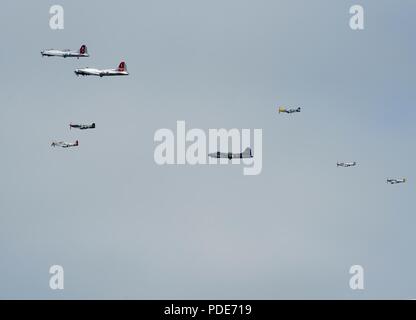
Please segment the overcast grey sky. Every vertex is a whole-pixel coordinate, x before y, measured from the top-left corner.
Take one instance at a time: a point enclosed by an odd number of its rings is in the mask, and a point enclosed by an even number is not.
[[[415,171],[415,50],[416,4],[414,0],[387,1],[302,0],[120,1],[5,1],[1,2],[0,19],[1,50],[0,105],[0,298],[256,299],[307,298],[415,298]],[[176,120],[185,120],[188,128],[263,128],[263,170],[261,176],[243,176],[241,166],[157,166],[153,159],[155,131],[161,128],[176,129]],[[79,67],[113,68],[125,59],[131,76],[119,78],[75,77],[73,70]],[[84,59],[41,58],[39,51],[48,48],[78,48],[85,42],[92,57]],[[349,7],[355,3],[365,6],[365,31],[352,31],[349,27]],[[65,290],[53,292],[49,287],[49,267],[55,263],[65,267]],[[54,4],[64,5],[66,29],[56,32],[49,28],[49,7]],[[359,292],[349,289],[349,268],[358,263],[365,269],[365,290]],[[81,141],[78,149],[51,149],[51,140]],[[96,123],[98,128],[88,131],[68,130],[69,122]],[[302,113],[292,115],[277,114],[278,105],[302,106]],[[390,186],[384,182],[387,177],[408,177],[408,184]],[[358,167],[346,169],[336,167],[336,161],[358,161]]]

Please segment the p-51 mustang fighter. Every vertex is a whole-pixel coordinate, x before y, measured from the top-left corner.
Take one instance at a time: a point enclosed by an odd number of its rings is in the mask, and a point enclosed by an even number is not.
[[[89,57],[89,56],[86,45],[82,45],[78,51],[72,51],[69,49],[62,50],[50,49],[45,50],[41,51],[42,58],[44,56],[49,56],[47,57],[53,56],[66,58],[67,57],[75,57],[79,59],[81,57]]]
[[[347,163],[341,162],[337,162],[337,167],[350,167],[355,166],[358,164],[355,161],[353,162],[345,162]]]
[[[74,72],[77,76],[81,75],[86,76],[90,75],[103,77],[104,76],[122,76],[129,75],[126,64],[123,60],[119,65],[117,69],[99,69],[91,68],[87,67],[87,68],[76,69]]]
[[[94,122],[90,125],[74,124],[70,124],[70,129],[75,128],[77,128],[81,130],[90,129],[94,129],[96,127]]]
[[[287,109],[283,107],[279,107],[278,111],[279,113],[279,114],[283,112],[283,113],[287,113],[289,114],[294,113],[301,112],[301,108],[299,107],[295,109],[294,108],[290,109]]]
[[[236,159],[249,158],[253,158],[251,148],[247,147],[242,153],[234,153],[234,154],[230,152],[228,153],[217,152],[215,153],[210,153],[209,156],[213,158],[228,158],[229,160]]]
[[[387,183],[394,184],[404,183],[406,182],[406,178],[398,179],[389,179],[391,178],[387,179]]]
[[[64,148],[75,147],[79,145],[78,139],[77,141],[76,139],[75,143],[69,143],[61,141],[57,142],[53,141],[51,145],[52,147],[56,147],[58,146]]]

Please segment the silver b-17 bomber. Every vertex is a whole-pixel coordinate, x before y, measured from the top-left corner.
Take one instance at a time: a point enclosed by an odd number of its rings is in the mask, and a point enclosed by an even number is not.
[[[81,57],[89,57],[88,51],[86,45],[82,45],[79,50],[75,51],[76,50],[65,49],[63,50],[49,49],[41,51],[41,54],[43,58],[45,56],[50,57],[61,57],[65,58],[70,57],[75,57],[79,59]]]
[[[236,159],[249,158],[253,158],[251,148],[247,147],[242,153],[233,153],[229,152],[229,153],[218,152],[214,153],[210,153],[209,156],[213,158],[228,158],[229,160]]]
[[[130,74],[127,70],[127,66],[126,64],[123,60],[116,69],[101,69],[86,67],[88,68],[83,68],[75,69],[74,73],[78,76],[80,75],[85,76],[97,76],[101,77],[108,76],[126,76]]]

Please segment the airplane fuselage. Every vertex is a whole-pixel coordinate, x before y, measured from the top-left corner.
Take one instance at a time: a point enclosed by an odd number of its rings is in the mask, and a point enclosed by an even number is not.
[[[81,75],[84,76],[101,76],[99,77],[108,76],[125,76],[130,74],[126,71],[121,71],[114,69],[103,69],[87,68],[83,68],[81,69],[77,69],[74,71],[77,76]]]
[[[75,51],[71,51],[61,50],[49,49],[51,50],[47,50],[41,51],[41,55],[44,56],[53,57],[51,56],[67,58],[68,57],[74,57],[78,58],[83,57],[89,57],[89,54],[87,53],[82,53]]]

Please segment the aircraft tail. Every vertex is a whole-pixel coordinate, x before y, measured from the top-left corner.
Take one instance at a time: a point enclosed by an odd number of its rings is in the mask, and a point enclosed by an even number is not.
[[[127,73],[127,67],[125,62],[123,60],[119,65],[117,71],[126,71]]]
[[[297,109],[297,112],[301,112],[301,108],[299,106]]]
[[[79,53],[82,54],[88,54],[87,46],[86,45],[82,45],[79,50]]]
[[[75,142],[75,146],[78,146],[79,145],[79,141],[77,139]]]
[[[279,107],[278,112],[280,113],[285,111],[285,108],[283,107]]]
[[[95,122],[94,124],[93,122],[91,125],[91,128],[95,128],[96,126]]]
[[[250,147],[247,147],[243,152],[243,154],[244,156],[253,157],[252,155],[252,151]]]

